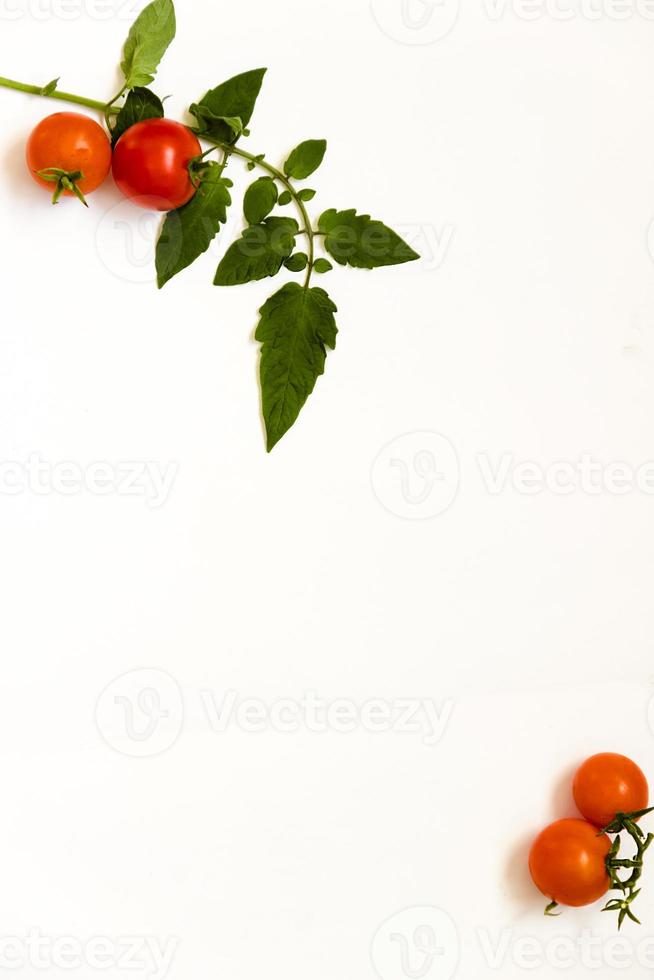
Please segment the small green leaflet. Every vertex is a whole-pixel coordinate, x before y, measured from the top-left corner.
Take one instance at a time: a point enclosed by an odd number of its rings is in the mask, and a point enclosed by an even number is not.
[[[317,287],[306,289],[296,283],[289,283],[271,297],[260,310],[260,320],[254,337],[262,344],[260,368],[262,407],[267,433],[267,448],[269,452],[294,423],[324,368],[327,347],[335,349],[337,329],[334,317],[337,308],[323,289]]]
[[[111,134],[114,145],[125,131],[135,124],[144,120],[154,118],[164,118],[164,109],[161,100],[152,92],[148,88],[138,87],[128,93],[126,100],[116,118]]]
[[[315,260],[313,268],[316,273],[321,274],[325,274],[333,269],[333,264],[328,260],[323,258],[319,258]]]
[[[381,222],[372,220],[369,215],[358,215],[354,209],[342,211],[331,209],[322,214],[319,220],[319,230],[325,234],[324,244],[327,251],[339,264],[368,269],[405,263],[418,259],[419,255],[399,236]]]
[[[222,224],[226,223],[227,209],[231,203],[229,189],[232,185],[231,181],[222,177],[222,166],[216,163],[208,163],[200,184],[192,200],[183,207],[167,214],[157,245],[156,256],[157,279],[159,289],[175,275],[187,267],[206,251]]]
[[[284,190],[279,197],[279,202],[280,206],[285,206],[289,204],[292,200],[292,195],[288,190]]]
[[[225,286],[238,285],[276,275],[284,262],[291,254],[295,245],[295,238],[299,230],[299,225],[295,219],[283,217],[269,217],[263,222],[246,228],[240,239],[231,245],[219,265],[214,282],[215,285]]]
[[[56,91],[60,78],[58,77],[52,80],[42,87],[39,93],[40,95],[45,97],[49,96]]]
[[[238,119],[243,130],[250,121],[266,70],[262,68],[237,75],[207,93],[200,102],[191,106],[189,111],[196,116],[202,132],[222,142],[235,143],[241,133],[235,133],[231,121]]]
[[[325,140],[309,140],[302,143],[292,152],[284,165],[284,171],[287,176],[294,179],[305,179],[317,170],[323,160],[326,150],[327,144]]]
[[[254,182],[246,191],[244,199],[244,215],[250,225],[259,224],[269,215],[277,202],[278,192],[275,182],[270,177],[264,176]]]
[[[300,272],[307,268],[308,261],[308,257],[306,253],[299,252],[295,253],[285,260],[284,265],[289,271],[296,272]]]
[[[190,114],[195,116],[197,120],[202,133],[208,133],[216,128],[220,125],[226,127],[230,132],[230,136],[228,142],[233,143],[243,134],[246,132],[240,116],[220,116],[216,115],[206,106],[193,103],[189,109]]]
[[[141,13],[133,24],[124,47],[121,66],[126,82],[126,89],[149,85],[153,80],[160,62],[176,33],[176,21],[173,0],[153,0]]]

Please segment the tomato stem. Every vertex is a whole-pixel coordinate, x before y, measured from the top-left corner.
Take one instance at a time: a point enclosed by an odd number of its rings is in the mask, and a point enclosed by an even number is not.
[[[299,212],[301,219],[300,226],[302,230],[300,233],[306,235],[308,242],[308,261],[304,289],[308,289],[315,262],[315,233],[312,228],[310,217],[304,204],[290,180],[283,172],[266,161],[262,155],[252,154],[234,145],[222,142],[198,131],[193,130],[199,138],[222,150],[225,155],[225,165],[228,158],[232,154],[246,160],[250,164],[263,170],[270,176],[279,181],[290,194]]]
[[[0,86],[42,97],[85,106],[104,113],[106,103],[84,97],[55,89],[48,90],[48,87],[27,84],[6,78],[0,76]]]
[[[654,807],[630,813],[618,813],[612,822],[599,833],[606,834],[617,834],[606,857],[606,866],[611,882],[611,888],[622,893],[620,898],[611,899],[604,907],[603,911],[618,911],[618,929],[620,929],[626,917],[640,925],[630,906],[641,891],[635,887],[642,874],[644,854],[654,839],[654,834],[645,834],[637,824],[637,819],[651,812]],[[627,832],[635,843],[636,853],[634,857],[627,859],[618,857],[621,844],[621,832]],[[627,879],[619,878],[618,869],[631,868],[631,873]]]

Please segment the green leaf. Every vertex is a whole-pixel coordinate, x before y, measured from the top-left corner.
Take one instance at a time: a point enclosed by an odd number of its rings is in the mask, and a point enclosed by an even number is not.
[[[337,332],[334,313],[338,310],[325,291],[319,288],[305,289],[297,283],[289,283],[271,297],[260,310],[261,317],[254,337],[262,344],[260,368],[263,413],[267,432],[267,447],[269,452],[294,423],[324,368],[327,347],[334,350]]]
[[[266,69],[256,69],[236,76],[208,92],[200,102],[191,106],[190,111],[197,118],[202,132],[220,141],[230,143],[236,142],[240,133],[234,133],[234,128],[228,121],[238,119],[243,130],[250,122]]]
[[[320,274],[326,273],[332,270],[334,265],[326,259],[322,258],[318,258],[314,263],[313,267],[315,271]]]
[[[159,289],[176,274],[187,267],[206,251],[222,224],[226,223],[227,209],[231,203],[231,197],[229,192],[232,182],[222,177],[222,166],[216,163],[208,163],[201,179],[201,183],[191,201],[181,208],[167,214],[157,245],[156,256],[157,279]]]
[[[308,263],[308,256],[304,253],[299,252],[292,255],[287,259],[285,260],[284,264],[286,268],[293,272],[300,272],[304,270]]]
[[[60,78],[58,77],[52,80],[42,87],[39,94],[46,97],[51,95],[52,93],[56,91]]]
[[[160,62],[176,33],[176,21],[173,0],[153,0],[141,13],[133,24],[124,47],[121,66],[126,82],[126,88],[145,86],[152,82]]]
[[[283,263],[291,254],[295,245],[295,238],[299,230],[299,225],[295,219],[282,217],[269,217],[263,222],[246,228],[239,240],[232,244],[219,264],[214,284],[224,286],[238,285],[276,275]]]
[[[164,117],[164,108],[160,99],[148,89],[143,87],[137,87],[128,93],[127,98],[116,118],[112,132],[112,142],[115,144],[125,131],[137,123],[147,119]]]
[[[292,195],[287,189],[280,194],[279,199],[279,205],[284,206],[288,205],[292,200]]]
[[[298,196],[301,201],[306,202],[311,201],[315,196],[317,191],[307,188],[302,189],[298,192]]]
[[[369,215],[358,215],[354,209],[342,211],[331,209],[322,214],[319,220],[319,230],[325,234],[325,248],[339,264],[368,269],[405,263],[418,259],[419,255],[399,236],[381,222],[372,220]]]
[[[264,176],[254,182],[245,193],[244,202],[244,212],[246,219],[251,226],[263,221],[270,213],[277,202],[278,196],[277,186],[272,178]]]
[[[237,116],[222,116],[216,115],[206,106],[199,104],[192,104],[189,109],[190,114],[194,115],[198,121],[199,127],[203,133],[208,133],[219,126],[223,126],[228,128],[231,134],[228,141],[231,143],[235,142],[238,138],[246,132],[241,118]]]
[[[292,152],[284,165],[284,171],[287,176],[296,179],[302,179],[306,178],[316,171],[322,162],[326,151],[327,144],[325,140],[309,140],[302,143]]]

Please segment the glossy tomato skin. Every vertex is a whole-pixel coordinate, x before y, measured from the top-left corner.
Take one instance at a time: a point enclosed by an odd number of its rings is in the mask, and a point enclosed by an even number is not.
[[[600,753],[589,758],[580,767],[575,775],[573,783],[573,792],[576,805],[585,818],[600,828],[606,827],[614,820],[617,813],[629,813],[647,808],[649,801],[649,790],[647,780],[641,769],[628,757],[614,753]]]
[[[562,905],[577,907],[590,904],[600,899],[609,890],[610,880],[606,867],[606,858],[611,846],[610,839],[605,834],[598,835],[597,827],[584,820],[573,818],[557,821],[546,828],[537,836],[530,851],[529,862],[530,873],[535,884],[545,896]]]
[[[122,193],[140,206],[152,210],[166,211],[180,207],[189,201],[196,191],[190,177],[189,168],[190,161],[202,153],[201,147],[195,135],[186,127],[172,120],[160,119],[149,119],[135,124],[122,135],[114,148],[113,167],[114,178]]]
[[[54,185],[38,176],[38,171],[55,168],[71,173],[80,172],[84,175],[75,182],[83,194],[89,194],[102,184],[108,175],[111,165],[111,145],[107,134],[93,119],[81,114],[69,112],[61,112],[50,115],[39,122],[29,137],[26,149],[27,165],[34,179],[52,193]]]

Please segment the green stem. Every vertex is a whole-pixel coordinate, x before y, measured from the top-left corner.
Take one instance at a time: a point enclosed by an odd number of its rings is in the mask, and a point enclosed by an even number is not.
[[[125,86],[118,92],[104,107],[104,112],[105,122],[108,130],[111,132],[112,128],[111,115],[121,111],[115,108],[115,103],[122,97],[126,90]]]
[[[622,898],[609,901],[604,910],[618,912],[618,926],[619,930],[626,916],[638,923],[630,907],[640,891],[636,886],[642,874],[644,853],[654,839],[652,834],[645,836],[634,820],[643,814],[638,812],[630,814],[618,813],[612,823],[602,831],[602,833],[619,834],[626,831],[634,842],[636,853],[634,857],[629,859],[619,858],[620,836],[616,838],[607,856],[606,865],[611,881],[612,890],[619,890],[622,894]],[[632,871],[628,878],[623,880],[618,876],[617,870],[626,868]]]
[[[199,138],[211,143],[222,150],[227,155],[233,154],[257,166],[281,183],[290,194],[298,210],[302,220],[301,226],[308,239],[308,260],[307,271],[304,284],[304,290],[308,289],[315,260],[315,246],[314,241],[316,233],[312,230],[311,221],[304,203],[299,197],[289,178],[281,171],[259,156],[250,153],[234,145],[227,144],[202,134],[198,133]]]
[[[18,82],[4,77],[0,77],[0,86],[12,89],[30,94],[47,98],[81,105],[95,109],[100,112],[104,112],[106,103],[62,91],[54,90],[48,93],[44,93],[42,86],[31,85]]]

